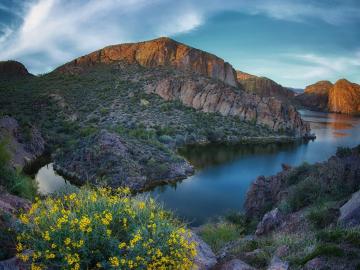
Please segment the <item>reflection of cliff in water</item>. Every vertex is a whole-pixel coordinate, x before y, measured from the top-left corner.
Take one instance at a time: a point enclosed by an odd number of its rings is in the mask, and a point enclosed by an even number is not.
[[[183,156],[193,165],[198,169],[204,168],[215,165],[218,165],[235,160],[241,157],[245,157],[249,155],[262,154],[271,154],[276,153],[280,151],[285,151],[293,149],[301,143],[274,143],[272,144],[260,144],[256,145],[248,144],[240,144],[236,145],[222,144],[194,145],[187,146],[183,148],[179,149],[179,154]]]

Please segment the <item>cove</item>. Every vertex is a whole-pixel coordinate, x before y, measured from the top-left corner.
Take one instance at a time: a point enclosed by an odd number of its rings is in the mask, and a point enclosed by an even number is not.
[[[352,147],[360,143],[360,118],[345,115],[306,111],[300,111],[304,120],[309,122],[312,130],[317,136],[316,140],[305,143],[290,143],[239,145],[227,145],[217,144],[190,146],[179,149],[179,153],[187,159],[196,169],[196,173],[191,177],[173,184],[159,186],[145,193],[154,197],[168,209],[174,211],[177,216],[194,226],[199,225],[214,217],[236,211],[241,211],[247,190],[252,182],[260,175],[268,176],[279,172],[283,163],[291,165],[299,165],[305,162],[311,163],[324,161],[336,152],[337,146]],[[35,178],[38,184],[40,193],[47,194],[69,186],[69,182],[54,172],[51,164],[43,166],[36,174]]]

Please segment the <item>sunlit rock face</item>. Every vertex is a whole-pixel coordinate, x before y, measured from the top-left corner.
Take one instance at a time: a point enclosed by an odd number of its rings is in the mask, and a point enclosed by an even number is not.
[[[330,81],[320,81],[306,87],[304,93],[299,95],[295,97],[295,100],[303,106],[309,108],[313,110],[322,111],[328,111],[328,100],[329,92],[333,85]]]
[[[341,79],[336,82],[329,92],[329,104],[328,102],[329,111],[334,112],[349,114],[356,114],[360,113],[360,85],[350,82],[345,79]]]
[[[294,92],[284,87],[272,80],[268,78],[264,77],[260,77],[240,71],[236,71],[237,77],[238,82],[241,88],[250,93],[254,93],[263,97],[275,97],[283,101],[286,101],[294,96]]]
[[[136,43],[131,43],[109,46],[76,59],[58,69],[63,70],[70,66],[81,66],[92,65],[98,63],[109,63],[117,61],[124,60],[130,64],[135,63],[145,67],[166,66],[171,66],[179,69],[192,71],[212,78],[220,80],[232,86],[237,86],[236,75],[235,71],[231,65],[220,58],[214,55],[191,47],[168,38],[164,37],[152,40]]]

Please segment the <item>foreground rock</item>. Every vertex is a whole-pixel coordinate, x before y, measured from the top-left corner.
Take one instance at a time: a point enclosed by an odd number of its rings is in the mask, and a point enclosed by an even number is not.
[[[255,234],[259,236],[259,235],[263,235],[267,234],[276,228],[281,224],[283,220],[283,216],[280,212],[278,208],[276,208],[271,211],[265,214],[261,221],[257,226],[257,228]]]
[[[340,224],[346,227],[351,227],[355,226],[360,225],[360,189],[358,192],[354,193],[350,199],[340,208],[340,216],[338,220]]]
[[[289,263],[285,261],[283,261],[279,258],[275,256],[274,256],[271,261],[270,266],[266,269],[269,270],[288,270],[289,268]]]
[[[194,263],[193,270],[206,270],[211,269],[216,265],[217,261],[215,254],[214,254],[209,245],[206,244],[196,233],[192,232],[191,236],[188,240],[191,242],[196,242],[197,244],[197,254],[195,258],[194,259]]]
[[[221,266],[221,270],[256,270],[255,268],[238,259],[234,259],[225,263]]]
[[[130,64],[139,64],[144,67],[171,66],[183,70],[188,70],[213,78],[220,80],[232,86],[237,86],[236,76],[233,67],[222,59],[209,53],[199,50],[178,42],[169,38],[165,37],[143,42],[122,44],[107,47],[76,59],[67,64],[58,68],[58,71],[66,71],[68,67],[79,66],[88,66],[100,63],[111,63],[117,61],[125,61]]]
[[[13,117],[5,116],[0,119],[0,141],[4,140],[6,144],[11,157],[10,162],[12,166],[22,169],[25,165],[30,163],[43,154],[45,149],[45,142],[41,134],[37,128],[33,126],[28,128],[28,133],[25,138],[25,136],[20,127],[18,122]]]

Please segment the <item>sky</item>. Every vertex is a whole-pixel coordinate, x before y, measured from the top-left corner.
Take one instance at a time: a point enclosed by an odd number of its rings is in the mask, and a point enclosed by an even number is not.
[[[200,49],[213,53],[229,62],[237,69],[260,76],[266,76],[285,86],[301,88],[320,80],[335,81],[341,77],[360,84],[360,0],[175,0],[4,0],[0,0],[0,60],[19,60],[34,74],[46,73],[60,65],[77,57],[111,44],[141,41],[166,36]]]

